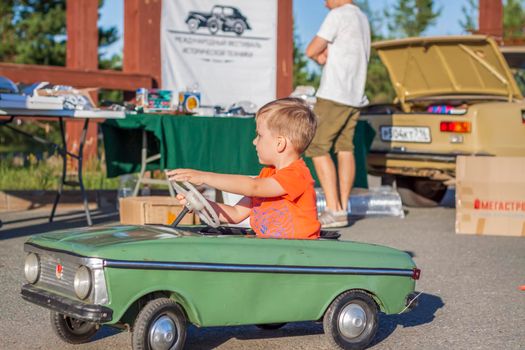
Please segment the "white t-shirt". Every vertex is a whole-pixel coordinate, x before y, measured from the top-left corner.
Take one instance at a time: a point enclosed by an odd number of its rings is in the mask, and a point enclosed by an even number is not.
[[[328,58],[322,72],[321,83],[316,96],[354,107],[360,107],[368,104],[368,100],[364,92],[365,88],[367,69],[370,53],[370,29],[367,17],[356,5],[346,4],[330,11],[323,22],[317,35],[329,42],[328,47]]]

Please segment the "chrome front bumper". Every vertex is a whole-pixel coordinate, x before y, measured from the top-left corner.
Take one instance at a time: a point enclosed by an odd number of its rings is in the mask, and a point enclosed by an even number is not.
[[[38,305],[79,320],[99,323],[103,323],[111,321],[113,312],[110,308],[99,305],[87,304],[64,297],[36,288],[29,284],[22,286],[21,295],[23,299]]]

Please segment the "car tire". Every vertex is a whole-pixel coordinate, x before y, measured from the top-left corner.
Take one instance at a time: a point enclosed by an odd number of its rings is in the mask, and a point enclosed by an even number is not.
[[[246,28],[245,24],[241,21],[237,21],[233,24],[232,28],[236,35],[238,35],[238,36],[242,35]]]
[[[272,323],[268,324],[257,324],[256,327],[263,330],[276,330],[281,328],[287,324],[285,323]]]
[[[185,343],[187,330],[187,320],[184,312],[178,303],[168,298],[159,298],[151,301],[139,312],[135,321],[132,337],[132,348],[135,350],[150,350],[156,347],[164,347],[173,350],[178,350],[183,349]],[[157,346],[151,346],[155,339],[158,343]]]
[[[211,19],[207,21],[207,25],[209,32],[213,35],[214,35],[219,31],[220,27],[219,22],[215,19]]]
[[[80,344],[89,342],[96,333],[97,333],[99,325],[98,324],[80,320],[64,315],[51,310],[50,315],[51,325],[56,335],[65,342],[72,344]]]
[[[445,195],[447,190],[447,186],[442,181],[434,180],[427,178],[404,176],[396,176],[396,186],[404,205],[411,207],[434,207],[438,205]]]
[[[191,33],[194,33],[198,30],[199,26],[199,22],[197,19],[193,18],[187,21],[188,28]]]
[[[353,349],[362,349],[366,347],[371,343],[375,336],[378,328],[378,309],[377,305],[370,295],[363,292],[355,291],[348,291],[338,296],[332,303],[325,314],[323,320],[323,327],[330,343],[330,348]]]

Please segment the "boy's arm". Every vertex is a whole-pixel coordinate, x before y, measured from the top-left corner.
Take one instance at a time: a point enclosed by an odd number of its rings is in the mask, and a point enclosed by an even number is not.
[[[233,206],[215,202],[209,201],[210,204],[217,213],[221,222],[226,222],[232,224],[236,224],[241,222],[249,216],[252,204],[251,198],[247,197],[243,197],[237,204]]]
[[[206,172],[190,169],[177,169],[166,172],[170,181],[187,181],[194,184],[199,185],[203,183],[220,190],[250,197],[260,197],[265,198],[282,196],[287,193],[279,183],[274,178],[254,178],[242,175],[234,175]]]
[[[249,216],[252,205],[252,199],[249,197],[243,197],[237,204],[233,206],[214,202],[215,201],[208,200],[208,202],[219,216],[219,221],[225,223],[223,222],[234,224],[240,223]],[[186,205],[187,201],[183,194],[177,194],[176,198],[180,203],[182,205]]]
[[[306,50],[306,56],[318,62],[319,64],[324,65],[326,61],[328,53],[327,51],[328,45],[328,41],[316,35],[309,44]]]

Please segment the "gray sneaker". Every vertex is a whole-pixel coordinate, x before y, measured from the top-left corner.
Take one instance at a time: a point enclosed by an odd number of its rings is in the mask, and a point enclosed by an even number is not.
[[[327,209],[319,216],[319,220],[322,228],[328,228],[343,227],[348,226],[348,219],[347,212],[343,210],[341,211],[332,211]]]

